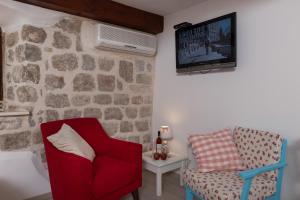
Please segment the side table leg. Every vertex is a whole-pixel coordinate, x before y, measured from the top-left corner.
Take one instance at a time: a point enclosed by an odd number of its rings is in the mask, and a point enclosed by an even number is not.
[[[156,190],[157,196],[161,196],[162,190],[162,174],[159,172],[157,172],[156,175]]]
[[[183,173],[185,162],[183,161],[181,162],[180,175],[180,185],[183,186]]]

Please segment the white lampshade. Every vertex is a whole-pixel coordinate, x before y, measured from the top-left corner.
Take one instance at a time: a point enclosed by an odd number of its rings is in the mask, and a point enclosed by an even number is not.
[[[172,139],[172,134],[169,126],[161,126],[160,129],[161,134],[161,138],[165,140],[169,140]]]

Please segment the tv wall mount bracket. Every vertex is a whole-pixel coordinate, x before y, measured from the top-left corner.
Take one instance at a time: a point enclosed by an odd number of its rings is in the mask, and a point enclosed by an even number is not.
[[[186,22],[182,22],[182,23],[174,25],[173,28],[176,30],[186,27],[193,25],[191,24],[193,23]]]

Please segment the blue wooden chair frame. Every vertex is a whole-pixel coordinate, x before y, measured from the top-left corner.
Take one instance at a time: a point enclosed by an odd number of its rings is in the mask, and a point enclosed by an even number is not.
[[[282,143],[281,154],[281,158],[279,162],[275,164],[270,165],[259,168],[243,171],[239,173],[239,175],[243,180],[244,182],[243,186],[240,200],[248,200],[248,197],[252,182],[253,178],[258,175],[267,172],[275,170],[278,170],[278,175],[276,183],[276,191],[273,195],[268,197],[266,200],[280,200],[281,194],[281,189],[283,177],[284,169],[287,165],[286,161],[287,141],[285,138]],[[185,186],[185,188],[186,200],[193,200],[194,196],[200,200],[204,200],[204,198],[200,196],[202,194],[198,194],[193,191],[187,186]]]

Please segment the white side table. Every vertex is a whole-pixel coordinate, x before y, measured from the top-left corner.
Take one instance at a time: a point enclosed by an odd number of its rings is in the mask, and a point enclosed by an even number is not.
[[[161,196],[162,190],[162,174],[179,169],[180,169],[180,185],[183,185],[182,178],[182,174],[184,165],[187,160],[187,156],[177,155],[179,154],[170,153],[168,158],[164,161],[165,160],[154,160],[152,157],[152,152],[146,152],[144,153],[143,154],[143,167],[148,170],[154,173],[156,173],[156,192],[157,196]]]

